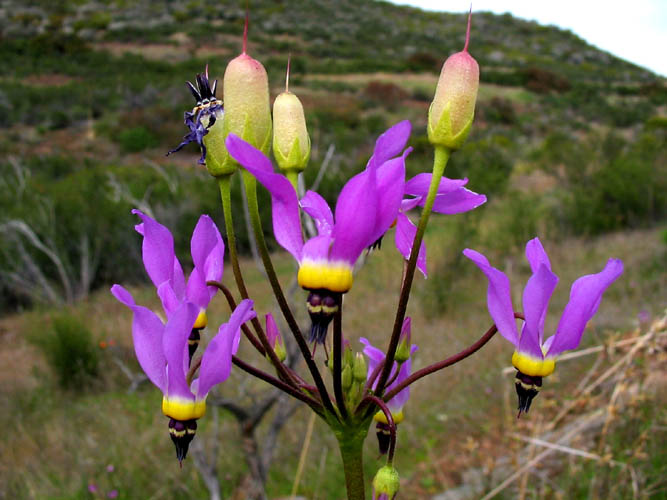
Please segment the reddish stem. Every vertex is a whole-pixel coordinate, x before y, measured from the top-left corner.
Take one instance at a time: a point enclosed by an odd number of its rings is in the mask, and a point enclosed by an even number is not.
[[[417,380],[423,377],[459,362],[474,353],[482,347],[494,336],[497,331],[495,323],[479,340],[469,347],[462,351],[446,359],[428,366],[413,373],[391,390],[384,395],[384,400],[388,401],[406,387],[410,385]],[[524,320],[523,314],[514,312],[514,317],[519,319]]]

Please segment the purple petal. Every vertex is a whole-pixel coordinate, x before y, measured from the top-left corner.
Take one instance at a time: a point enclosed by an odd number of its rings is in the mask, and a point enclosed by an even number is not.
[[[191,243],[191,253],[195,268],[199,269],[204,281],[220,281],[223,275],[224,247],[224,243],[217,227],[211,218],[206,215],[202,215],[199,220],[193,232]],[[208,287],[208,294],[209,298],[204,308],[217,291],[217,287]]]
[[[231,370],[232,356],[237,350],[240,337],[240,328],[243,323],[255,317],[256,313],[252,310],[253,302],[246,298],[239,304],[230,317],[229,322],[220,326],[218,334],[211,340],[202,357],[197,395],[198,399],[203,399],[213,386],[224,381],[229,377]]]
[[[324,198],[317,193],[309,190],[300,201],[300,206],[307,214],[313,218],[317,226],[318,234],[322,235],[323,234],[330,235],[332,232],[334,221],[332,212],[328,204]]]
[[[489,312],[497,327],[499,332],[508,340],[518,347],[518,333],[514,316],[514,311],[511,299],[510,286],[509,280],[505,274],[499,270],[491,266],[484,255],[471,249],[464,249],[463,254],[475,263],[486,276],[488,280],[487,305]]]
[[[398,250],[403,256],[405,260],[409,260],[413,243],[417,232],[417,228],[405,214],[399,213],[397,221],[395,236],[395,243]],[[427,277],[426,259],[426,247],[424,242],[422,240],[417,261],[417,268],[423,273],[424,277]]]
[[[168,229],[140,211],[135,209],[131,211],[142,219],[143,223],[136,226],[135,228],[139,233],[143,235],[142,255],[145,268],[151,280],[157,289],[165,281],[172,280],[174,275],[174,262],[175,258],[173,237]]]
[[[310,239],[304,245],[302,253],[302,260],[308,259],[314,261],[328,260],[330,247],[332,242],[332,237],[328,235],[323,234]]]
[[[454,214],[463,213],[472,210],[485,203],[487,199],[485,195],[482,195],[461,187],[461,188],[446,194],[436,195],[432,211],[443,214]],[[425,199],[418,204],[422,207],[425,202]]]
[[[282,345],[282,338],[279,330],[275,320],[271,313],[267,313],[265,317],[266,330],[266,334],[270,345],[275,348],[276,344]]]
[[[392,412],[400,411],[407,402],[410,396],[410,387],[408,386],[395,395],[392,399],[386,403]],[[401,365],[398,375],[395,380],[386,390],[386,393],[405,380],[411,373],[411,357]],[[411,356],[418,350],[418,345],[411,345]]]
[[[548,356],[555,356],[566,350],[575,349],[579,344],[587,322],[596,314],[603,294],[607,287],[623,273],[623,261],[616,259],[609,259],[604,269],[598,273],[581,277],[573,283],[568,304],[566,306],[556,331],[555,338],[548,352]]]
[[[333,232],[334,241],[330,252],[332,260],[343,260],[352,265],[356,262],[362,251],[376,241],[374,238],[378,205],[378,196],[375,170],[365,170],[348,181],[342,190],[338,199],[335,211],[335,224]]]
[[[551,271],[551,266],[549,258],[540,241],[537,237],[528,242],[526,245],[526,249],[525,254],[533,273],[536,273],[540,266],[540,264],[544,264]]]
[[[554,274],[544,265],[540,265],[538,270],[528,281],[523,294],[523,305],[525,320],[518,347],[518,351],[527,353],[534,357],[541,359],[543,358],[542,346],[544,323],[549,301],[554,290],[558,282],[558,277]]]
[[[405,194],[415,196],[421,197],[425,199],[428,193],[432,177],[432,174],[425,173],[421,173],[406,182],[405,189]],[[466,185],[469,179],[450,179],[446,177],[442,177],[439,184],[437,194],[440,195],[452,192]]]
[[[406,198],[402,200],[401,204],[400,211],[406,213],[411,210],[417,206],[418,206],[422,199],[421,197],[416,197],[418,198]]]
[[[192,398],[193,396],[187,383],[185,369],[187,365],[187,341],[200,309],[192,303],[183,302],[169,319],[166,325],[163,337],[163,349],[166,359],[168,368],[167,373],[167,396],[172,397]]]
[[[408,120],[404,120],[391,127],[377,138],[373,154],[369,160],[368,165],[371,168],[379,166],[391,158],[398,156],[405,147],[409,138],[411,131],[411,125]]]
[[[373,241],[379,239],[390,227],[396,220],[402,201],[404,193],[405,177],[405,158],[413,150],[409,147],[401,157],[387,161],[378,168],[377,173],[378,209],[375,231],[373,237]]]
[[[211,288],[206,285],[206,280],[199,268],[195,267],[192,271],[188,279],[185,295],[188,302],[191,302],[197,305],[201,310],[206,309],[212,297],[209,289]]]
[[[134,347],[138,362],[151,382],[164,393],[166,389],[166,359],[163,353],[162,344],[163,333],[165,328],[161,320],[150,310],[142,306],[138,306],[129,292],[121,286],[116,284],[111,289],[112,294],[122,303],[133,311],[133,319],[132,330]]]
[[[363,337],[359,339],[364,346],[363,353],[368,357],[368,361],[367,380],[371,375],[378,365],[384,361],[385,357],[384,352],[377,348],[371,345],[370,341]],[[373,388],[375,387],[377,380],[376,380],[373,386]]]
[[[272,217],[274,233],[277,242],[299,262],[303,245],[298,199],[291,183],[283,175],[274,173],[269,159],[260,151],[233,134],[229,134],[225,144],[231,156],[244,167],[270,192],[272,201]]]
[[[168,318],[172,315],[175,310],[179,307],[182,301],[181,297],[177,296],[172,287],[170,281],[166,281],[160,285],[157,289],[157,293],[162,303],[163,308]]]

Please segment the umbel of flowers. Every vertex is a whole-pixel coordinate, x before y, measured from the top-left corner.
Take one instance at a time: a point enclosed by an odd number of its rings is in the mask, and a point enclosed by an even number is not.
[[[398,425],[409,416],[408,402],[413,382],[456,363],[475,353],[498,332],[516,347],[511,359],[517,370],[516,383],[520,412],[527,412],[545,377],[553,372],[558,354],[578,346],[586,325],[598,309],[604,290],[622,274],[623,263],[611,258],[600,273],[584,276],[573,283],[570,298],[554,334],[545,338],[545,320],[548,301],[558,280],[538,238],[527,243],[526,254],[533,273],[523,293],[523,313],[513,308],[508,277],[477,251],[467,249],[463,252],[488,278],[487,304],[493,324],[472,346],[414,372],[412,360],[417,352],[407,307],[416,270],[427,276],[427,254],[423,236],[432,213],[452,215],[473,210],[486,202],[486,197],[466,188],[467,179],[447,179],[443,174],[450,155],[463,144],[472,126],[479,79],[479,67],[469,52],[470,16],[463,51],[446,59],[429,112],[427,130],[434,152],[433,169],[406,180],[406,164],[409,160],[411,123],[401,120],[378,137],[366,165],[344,184],[333,207],[314,190],[297,193],[298,177],[310,160],[310,140],[301,101],[287,89],[274,101],[272,126],[267,75],[262,65],[247,54],[247,21],[242,53],[230,62],[224,74],[223,100],[216,96],[217,80],[210,81],[208,68],[187,86],[197,102],[184,116],[189,132],[174,152],[193,142],[202,150],[200,160],[219,184],[227,238],[226,246],[212,218],[203,214],[191,235],[192,270],[187,278],[174,251],[174,240],[169,230],[147,214],[134,210],[141,222],[134,228],[143,237],[142,260],[162,307],[158,312],[137,304],[131,294],[119,284],[112,287],[112,294],[133,313],[132,332],[137,359],[150,380],[163,394],[162,411],[180,463],[185,459],[200,418],[204,418],[208,393],[228,378],[233,365],[300,400],[327,423],[338,440],[349,499],[364,499],[363,444],[374,422],[378,445],[386,464],[377,471],[372,486],[374,499],[392,499],[397,495],[401,481],[394,465]],[[393,326],[375,346],[361,336],[361,350],[355,353],[343,333],[344,296],[354,295],[360,255],[370,253],[392,230],[398,258],[404,261],[404,272],[395,278],[400,288]],[[243,179],[251,227],[266,274],[282,317],[303,358],[308,374],[298,373],[286,363],[285,341],[272,314],[254,310],[239,261],[234,230],[230,183],[237,170]],[[273,237],[297,261],[297,281],[305,291],[305,302],[289,305],[269,254],[259,213],[257,183],[270,194]],[[221,288],[230,308],[228,320],[207,340],[207,309]],[[240,341],[248,342],[271,367],[254,366],[237,357]],[[238,296],[222,283],[224,251],[228,252]],[[305,308],[311,323],[303,332],[291,307]],[[315,361],[315,346],[324,343],[326,360],[324,365]],[[301,223],[310,217],[317,234],[308,234]],[[269,156],[272,143],[278,170]],[[416,224],[410,213],[420,208]],[[520,331],[516,324],[517,318],[524,322]],[[265,314],[264,326],[257,314]]]

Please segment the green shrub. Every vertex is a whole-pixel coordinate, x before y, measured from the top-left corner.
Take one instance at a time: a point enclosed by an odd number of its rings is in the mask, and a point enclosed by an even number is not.
[[[118,136],[118,141],[121,147],[124,152],[138,152],[157,146],[159,143],[158,139],[153,133],[143,126],[139,126],[121,131]]]
[[[64,314],[53,319],[51,329],[33,335],[31,341],[41,350],[54,373],[60,386],[67,389],[75,389],[79,390],[92,380],[98,377],[100,365],[99,353],[91,331],[78,319],[68,314]]]

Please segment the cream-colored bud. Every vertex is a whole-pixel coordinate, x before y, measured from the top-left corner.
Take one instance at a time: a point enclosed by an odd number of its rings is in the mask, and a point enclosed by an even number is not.
[[[287,91],[277,96],[273,108],[273,120],[274,124],[273,147],[274,156],[281,170],[302,172],[306,167],[310,154],[310,139],[307,130],[303,106],[301,102],[295,94]]]

